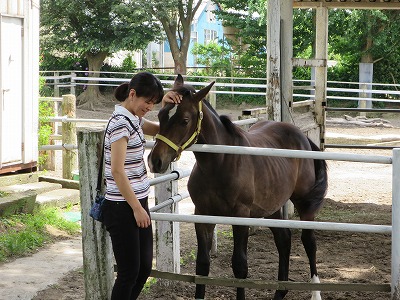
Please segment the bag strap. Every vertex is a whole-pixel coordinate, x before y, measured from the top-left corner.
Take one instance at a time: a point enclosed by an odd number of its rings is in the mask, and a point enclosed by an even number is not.
[[[96,190],[98,195],[99,194],[101,190],[101,184],[103,177],[103,170],[104,158],[104,154],[105,140],[106,132],[110,123],[113,118],[118,116],[122,116],[129,122],[132,127],[137,133],[140,138],[140,135],[137,128],[133,125],[132,121],[126,116],[122,114],[117,114],[110,118],[106,127],[103,138],[102,151],[99,169],[98,176],[97,185]]]

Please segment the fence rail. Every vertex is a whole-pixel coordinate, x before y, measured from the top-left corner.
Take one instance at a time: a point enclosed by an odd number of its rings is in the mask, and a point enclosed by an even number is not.
[[[369,83],[353,82],[327,81],[327,99],[336,100],[350,100],[359,101],[361,100],[379,102],[396,103],[400,103],[400,84]],[[64,71],[70,73],[63,75],[46,75],[53,72],[42,72],[48,86],[52,86],[56,89],[63,88],[69,88],[71,93],[75,93],[75,87],[92,85],[114,87],[124,82],[130,81],[132,73],[108,72],[91,72],[91,77],[87,71]],[[259,96],[265,98],[267,83],[266,78],[219,77],[207,76],[192,76],[188,75],[188,83],[194,86],[205,86],[211,81],[216,81],[215,88],[209,93],[216,94],[245,95]],[[293,96],[296,101],[303,98],[314,99],[314,92],[315,88],[313,80],[300,80],[294,79],[292,89],[297,90],[310,91],[306,94],[300,93],[294,93]],[[171,74],[154,74],[160,78],[164,86],[169,86],[173,84],[175,75]],[[376,94],[377,98],[363,96],[363,95]]]

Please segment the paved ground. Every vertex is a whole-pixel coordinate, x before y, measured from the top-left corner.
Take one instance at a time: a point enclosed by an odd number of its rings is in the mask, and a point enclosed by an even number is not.
[[[1,276],[0,287],[0,300],[29,300],[33,298],[39,290],[44,289],[50,285],[54,284],[68,272],[82,266],[82,256],[81,237],[71,239],[58,242],[45,248],[31,256],[18,259],[10,263],[0,265],[0,272]]]

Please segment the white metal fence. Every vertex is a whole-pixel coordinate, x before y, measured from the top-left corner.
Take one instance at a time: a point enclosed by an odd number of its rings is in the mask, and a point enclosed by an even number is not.
[[[369,101],[391,103],[400,103],[400,84],[367,83],[357,82],[351,82],[327,81],[328,105],[329,107],[329,100],[345,100],[358,101],[362,100]],[[75,94],[75,88],[91,85],[96,85],[106,87],[115,87],[124,82],[130,81],[131,77],[133,73],[107,72],[97,72],[91,75],[94,77],[89,77],[87,71],[61,71],[59,72],[42,72],[42,75],[45,79],[48,86],[54,88],[54,95],[58,97],[60,89],[69,89],[68,93]],[[217,77],[207,76],[188,76],[187,84],[188,83],[196,87],[202,87],[206,85],[211,81],[216,81],[212,94],[246,95],[254,97],[260,97],[262,103],[266,96],[266,89],[267,85],[266,78]],[[293,82],[294,97],[295,101],[314,99],[314,94],[315,86],[313,80],[298,80],[294,79]],[[175,75],[156,74],[165,86],[169,86],[173,84]],[[375,97],[366,97],[362,95],[375,95]],[[303,93],[299,91],[308,91]]]

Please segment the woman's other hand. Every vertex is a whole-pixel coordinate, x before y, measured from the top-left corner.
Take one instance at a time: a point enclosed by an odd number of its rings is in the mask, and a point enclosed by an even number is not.
[[[163,106],[167,103],[171,103],[178,104],[180,103],[182,99],[182,95],[179,94],[179,93],[172,91],[168,91],[164,96],[162,100]]]
[[[137,226],[140,228],[146,228],[151,225],[151,221],[150,217],[147,212],[144,208],[140,206],[134,210],[134,216],[136,220]]]

